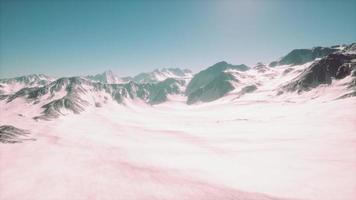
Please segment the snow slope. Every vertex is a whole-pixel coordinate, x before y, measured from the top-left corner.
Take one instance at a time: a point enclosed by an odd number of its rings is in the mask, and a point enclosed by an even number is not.
[[[291,103],[283,100],[263,101],[242,100],[228,103],[221,101],[189,106],[179,100],[153,106],[133,101],[126,102],[125,106],[112,102],[101,108],[91,107],[79,115],[68,115],[52,121],[34,121],[30,118],[18,116],[15,112],[1,112],[0,123],[31,131],[31,136],[37,140],[9,145],[0,145],[0,199],[141,199],[280,199],[350,200],[356,198],[356,155],[355,112],[351,108],[356,107],[356,99],[353,97],[335,101],[311,100],[307,102]]]

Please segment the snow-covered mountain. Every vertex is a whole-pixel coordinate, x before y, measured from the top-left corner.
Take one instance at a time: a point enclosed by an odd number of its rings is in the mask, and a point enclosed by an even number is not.
[[[168,78],[172,78],[186,81],[192,78],[193,74],[189,69],[171,68],[163,68],[161,69],[157,69],[151,72],[147,72],[141,73],[133,77],[124,77],[123,79],[127,81],[134,81],[137,83],[153,83],[157,82],[162,81]]]
[[[300,74],[296,77],[290,82],[283,86],[284,91],[292,92],[296,91],[300,93],[304,91],[308,91],[321,85],[331,85],[333,82],[342,81],[345,86],[345,91],[349,90],[349,93],[345,94],[344,97],[356,95],[356,54],[350,53],[348,51],[344,52],[338,52],[330,54],[324,58],[320,60],[316,61],[308,67]]]
[[[112,72],[108,71],[94,76],[62,78],[56,80],[44,75],[32,75],[9,79],[0,80],[2,94],[0,98],[6,108],[10,109],[13,105],[24,104],[30,105],[37,109],[34,119],[46,119],[56,117],[70,113],[79,113],[92,106],[97,107],[105,106],[108,101],[114,101],[120,104],[130,101],[139,101],[152,105],[174,100],[173,96],[178,96],[189,104],[215,101],[219,99],[226,101],[235,101],[246,98],[282,98],[295,94],[303,97],[303,92],[307,92],[320,87],[338,88],[332,99],[347,97],[356,95],[355,82],[355,65],[356,61],[355,44],[347,46],[328,48],[314,48],[310,50],[294,50],[282,59],[277,66],[271,67],[259,62],[255,66],[249,67],[243,64],[239,65],[233,65],[223,61],[205,69],[194,75],[190,70],[183,70],[176,68],[164,68],[148,73],[142,73],[132,78],[121,78]],[[317,96],[323,96],[323,92],[319,92]]]
[[[24,87],[33,87],[45,85],[49,83],[55,79],[52,77],[41,74],[32,74],[30,75],[23,76],[12,78],[0,79],[0,95],[3,94],[9,94],[15,92]]]
[[[308,91],[319,86],[323,87],[336,88],[333,96],[328,92],[320,92],[317,96],[329,95],[335,98],[339,98],[351,96],[355,96],[355,62],[356,64],[355,44],[350,45],[336,46],[328,48],[320,47],[309,49],[301,49],[293,50],[279,61],[269,66],[259,63],[250,68],[244,65],[232,65],[225,62],[220,62],[196,74],[189,83],[185,92],[187,96],[187,103],[190,104],[198,102],[210,102],[225,97],[236,100],[247,94],[252,97],[263,94],[265,99],[278,96],[286,92],[290,94],[296,92],[302,97],[301,91]],[[309,96],[304,97],[309,99]]]
[[[87,79],[98,82],[112,84],[129,83],[127,82],[133,81],[137,83],[156,83],[162,81],[166,79],[171,78],[178,80],[183,80],[187,82],[192,78],[193,74],[189,69],[171,68],[162,68],[160,69],[156,69],[152,72],[148,72],[140,73],[132,77],[131,76],[121,77],[110,70],[104,72],[100,74],[92,75],[85,76]]]
[[[117,75],[110,70],[109,70],[100,74],[94,75],[90,75],[86,76],[86,78],[94,81],[105,83],[112,84],[117,84],[125,82]]]
[[[273,67],[281,65],[301,65],[314,60],[318,58],[321,58],[326,56],[334,52],[342,50],[342,49],[346,47],[342,45],[336,45],[338,46],[328,47],[315,47],[311,49],[295,49],[293,50],[285,56],[283,56],[280,60],[272,62],[268,66]]]
[[[138,100],[150,104],[154,104],[161,103],[167,100],[167,96],[171,94],[178,94],[183,93],[182,88],[184,84],[184,81],[169,78],[157,83],[145,83],[139,84],[132,81],[128,83],[120,84],[105,84],[100,82],[92,81],[82,77],[72,77],[68,78],[60,78],[44,86],[36,87],[26,87],[12,94],[2,96],[2,100],[6,102],[5,109],[21,102],[31,105],[33,108],[29,110],[40,110],[34,118],[35,119],[46,119],[56,117],[70,113],[75,113],[77,114],[83,111],[88,107],[92,106],[99,107],[103,106],[109,101],[114,101],[121,104],[127,101]]]

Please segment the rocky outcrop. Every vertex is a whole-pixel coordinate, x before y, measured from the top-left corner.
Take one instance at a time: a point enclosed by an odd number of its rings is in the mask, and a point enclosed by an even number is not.
[[[49,103],[42,106],[44,110],[41,115],[34,118],[35,120],[39,119],[43,119],[56,118],[64,114],[63,110],[73,112],[74,114],[78,114],[86,109],[84,107],[88,105],[88,104],[89,103],[77,96],[71,96],[69,95],[62,98],[54,100]]]
[[[30,132],[26,130],[17,128],[13,126],[9,125],[3,125],[1,126],[0,127],[0,143],[20,143],[26,141],[30,141],[30,140],[34,141],[35,139],[29,137]]]
[[[355,74],[356,64],[356,54],[350,54],[334,53],[336,54],[331,54],[325,58],[315,62],[311,66],[306,69],[298,76],[289,83],[283,86],[283,90],[291,92],[296,91],[298,92],[307,91],[320,85],[321,84],[331,84],[333,79],[342,79],[350,75]],[[351,83],[348,87],[354,87],[355,82]]]

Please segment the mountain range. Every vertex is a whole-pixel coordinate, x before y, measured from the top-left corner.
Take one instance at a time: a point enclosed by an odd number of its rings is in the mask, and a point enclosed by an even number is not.
[[[189,69],[169,68],[158,69],[151,72],[141,73],[132,77],[121,77],[109,70],[101,74],[84,76],[55,78],[42,74],[3,79],[0,80],[0,100],[5,107],[21,104],[31,105],[36,112],[32,115],[33,119],[50,119],[71,113],[79,113],[90,107],[101,107],[111,100],[121,104],[125,104],[132,101],[142,102],[151,105],[172,101],[180,97],[188,104],[197,104],[215,101],[219,99],[230,101],[246,98],[258,98],[262,96],[269,98],[287,98],[296,95],[309,99],[311,91],[318,91],[318,88],[336,88],[332,99],[344,98],[356,95],[356,43],[348,45],[341,45],[330,47],[315,47],[311,49],[297,49],[292,51],[278,60],[268,64],[258,63],[254,66],[248,66],[243,64],[235,65],[222,61],[194,74]],[[312,98],[320,97],[327,93],[317,92]]]

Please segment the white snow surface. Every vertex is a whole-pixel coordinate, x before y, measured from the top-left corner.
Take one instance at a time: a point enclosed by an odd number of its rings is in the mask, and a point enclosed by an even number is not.
[[[291,103],[282,98],[268,101],[253,100],[248,98],[228,102],[224,100],[189,106],[184,103],[183,97],[170,96],[171,101],[153,107],[138,101],[127,101],[122,105],[109,101],[101,108],[91,107],[79,115],[70,114],[51,121],[35,121],[31,119],[31,112],[27,112],[24,116],[17,116],[25,110],[29,110],[20,99],[15,101],[16,107],[10,109],[2,102],[0,115],[0,124],[14,125],[19,128],[30,130],[36,141],[13,144],[0,144],[0,199],[42,200],[65,199],[120,199],[124,200],[139,199],[147,200],[166,199],[194,199],[198,200],[233,199],[248,200],[269,199],[351,200],[356,198],[356,115],[354,109],[356,105],[356,98],[350,98],[334,101],[322,99],[316,99]],[[39,111],[33,111],[34,115]]]

